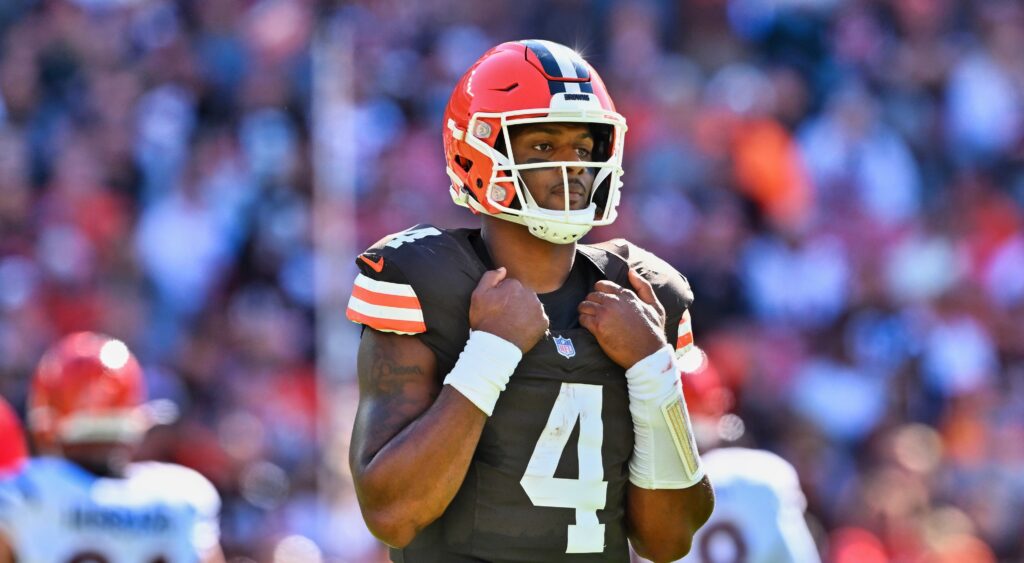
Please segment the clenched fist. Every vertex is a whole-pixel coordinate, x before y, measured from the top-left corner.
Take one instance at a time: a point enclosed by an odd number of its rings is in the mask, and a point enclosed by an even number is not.
[[[514,344],[525,354],[542,338],[549,326],[549,320],[535,292],[525,287],[518,280],[506,278],[507,272],[504,267],[485,272],[472,294],[469,316],[471,328],[493,334]]]
[[[633,291],[608,280],[599,281],[595,285],[595,289],[578,307],[580,324],[594,334],[603,351],[616,363],[626,369],[655,352],[665,345],[665,310],[656,297],[650,284],[631,268],[628,274]]]

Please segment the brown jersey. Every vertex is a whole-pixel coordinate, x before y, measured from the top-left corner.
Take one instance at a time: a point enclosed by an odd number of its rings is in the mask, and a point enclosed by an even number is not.
[[[539,296],[552,322],[548,334],[524,355],[486,424],[464,482],[443,516],[420,532],[407,548],[391,550],[394,562],[511,561],[629,561],[625,524],[625,495],[633,438],[624,371],[604,354],[593,335],[579,325],[576,308],[598,280],[608,279],[628,288],[627,268],[633,268],[650,282],[667,313],[666,339],[686,349],[691,341],[687,309],[693,298],[686,280],[673,267],[625,241],[617,240],[595,245],[578,245],[574,268],[562,289]],[[421,225],[379,241],[356,260],[361,271],[348,309],[349,318],[375,329],[416,335],[436,354],[439,380],[452,369],[469,336],[468,314],[471,294],[484,272],[493,268],[477,229],[442,230],[428,225]]]

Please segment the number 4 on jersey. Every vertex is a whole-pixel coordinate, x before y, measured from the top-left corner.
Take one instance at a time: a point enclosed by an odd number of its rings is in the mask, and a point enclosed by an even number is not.
[[[605,526],[597,520],[597,510],[605,508],[607,496],[607,482],[603,480],[603,469],[601,451],[603,439],[602,406],[602,389],[600,385],[562,383],[559,394],[553,406],[547,423],[540,436],[521,482],[523,488],[535,506],[544,507],[572,508],[576,510],[576,524],[568,526],[567,553],[595,553],[604,551]],[[580,425],[579,438],[577,448],[579,472],[578,479],[555,478],[554,473],[578,418]]]
[[[397,248],[406,243],[413,242],[424,237],[431,236],[442,235],[441,231],[433,227],[418,228],[414,228],[395,234],[392,239],[387,242],[385,246],[392,248]]]

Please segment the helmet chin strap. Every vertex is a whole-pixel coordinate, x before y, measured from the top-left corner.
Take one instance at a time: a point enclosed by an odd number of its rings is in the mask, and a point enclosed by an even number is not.
[[[596,215],[597,207],[595,203],[591,203],[586,209],[572,211],[550,210],[531,205],[532,214],[528,216],[516,215],[508,213],[491,213],[472,197],[467,197],[462,194],[458,199],[453,195],[457,203],[468,207],[480,213],[518,224],[526,226],[531,234],[543,240],[556,244],[567,244],[574,243],[590,231],[593,226],[591,223]]]
[[[586,209],[568,212],[543,209],[538,208],[534,210],[535,215],[519,217],[516,219],[522,219],[522,223],[528,227],[530,233],[543,240],[557,244],[567,244],[574,243],[591,230],[594,217],[596,213],[596,204],[592,203]]]

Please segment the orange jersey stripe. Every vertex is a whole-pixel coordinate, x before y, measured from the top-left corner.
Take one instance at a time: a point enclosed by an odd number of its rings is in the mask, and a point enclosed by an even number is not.
[[[421,305],[416,296],[398,296],[375,292],[357,285],[353,286],[352,296],[365,302],[371,304],[381,306],[415,309],[421,309]]]
[[[379,318],[368,316],[348,308],[347,311],[347,318],[352,321],[365,325],[378,330],[387,331],[393,331],[417,334],[426,331],[425,323],[418,321],[405,321]]]
[[[689,345],[693,344],[694,340],[693,333],[688,330],[686,333],[679,335],[676,346],[676,350],[681,349]]]

